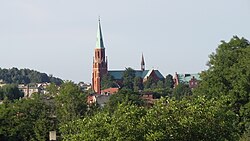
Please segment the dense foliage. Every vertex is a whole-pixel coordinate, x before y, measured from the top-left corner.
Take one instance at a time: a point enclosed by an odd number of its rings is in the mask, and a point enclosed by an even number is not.
[[[86,100],[86,95],[82,92],[78,86],[71,82],[66,82],[60,86],[59,95],[58,94],[55,98],[56,113],[57,119],[59,122],[60,123],[64,123],[70,121],[74,119],[81,118],[85,113],[87,109]]]
[[[0,140],[3,141],[26,141],[35,140],[44,141],[49,140],[49,131],[58,131],[59,126],[75,119],[83,118],[86,113],[87,108],[86,103],[86,95],[80,91],[79,87],[71,82],[67,82],[63,84],[59,90],[52,84],[49,88],[49,94],[45,95],[33,94],[33,97],[28,99],[21,99],[13,101],[7,100],[9,99],[4,99],[0,105]],[[57,136],[61,134],[57,132]]]
[[[123,89],[121,90],[117,93],[113,95],[111,95],[108,102],[106,103],[105,108],[107,110],[111,112],[114,112],[117,108],[119,104],[124,103],[130,103],[134,105],[141,106],[143,106],[145,104],[143,100],[140,98],[140,94],[137,92],[132,91],[132,90],[127,89]]]
[[[45,73],[41,73],[37,71],[28,69],[16,69],[18,68],[4,69],[0,68],[0,80],[2,80],[6,83],[12,84],[10,83],[20,84],[37,83],[49,82],[54,83],[58,85],[62,83],[63,81],[61,79],[53,77],[54,76],[49,76]]]
[[[24,95],[18,88],[16,85],[12,84],[8,84],[6,85],[2,86],[4,87],[0,87],[0,100],[2,100],[6,98],[10,100],[18,99],[23,97]]]
[[[135,74],[135,70],[133,70],[133,69],[129,67],[128,69],[127,67],[123,74],[123,87],[126,89],[128,89],[133,90],[134,88],[134,84]]]
[[[220,99],[221,97],[228,96],[228,101],[227,105],[233,112],[239,116],[238,125],[239,129],[242,133],[250,130],[250,42],[243,38],[239,39],[236,35],[228,42],[222,41],[216,51],[217,52],[210,55],[210,59],[208,63],[209,69],[201,74],[202,80],[200,84],[198,89],[194,92],[198,95],[205,95],[208,99],[212,98],[216,98]]]
[[[112,87],[118,87],[118,86],[113,79],[114,78],[110,75],[108,74],[106,74],[102,77],[101,84],[101,89],[106,89]]]
[[[177,98],[175,99],[180,99],[187,96],[191,96],[192,94],[192,92],[188,85],[186,85],[181,83],[175,87],[173,91],[173,97]]]
[[[48,112],[49,112],[49,108],[42,100],[42,98],[37,95],[31,99],[25,99],[17,100],[13,102],[6,101],[2,104],[0,106],[0,140],[6,141],[11,140],[15,141],[20,140],[20,141],[41,140],[48,140],[48,133],[51,128],[50,119]]]
[[[234,140],[238,137],[233,121],[238,117],[227,109],[223,109],[223,101],[219,102],[214,100],[207,101],[204,97],[199,97],[195,99],[178,101],[169,99],[161,99],[151,108],[139,107],[130,103],[122,103],[117,105],[117,109],[112,113],[106,111],[102,111],[92,116],[70,122],[60,127],[60,131],[62,132],[62,136],[64,140],[116,140],[128,140],[132,141],[145,140],[171,140],[175,141],[188,140],[205,140],[209,141],[226,140]]]

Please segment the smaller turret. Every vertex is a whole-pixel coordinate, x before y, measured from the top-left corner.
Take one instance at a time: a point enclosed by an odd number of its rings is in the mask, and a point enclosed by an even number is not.
[[[141,66],[141,70],[144,71],[145,69],[145,63],[143,53],[142,55]]]

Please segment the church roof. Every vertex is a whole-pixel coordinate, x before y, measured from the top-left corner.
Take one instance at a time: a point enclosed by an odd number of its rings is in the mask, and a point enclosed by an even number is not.
[[[159,79],[164,79],[164,76],[157,70],[143,70],[145,71],[139,70],[135,70],[135,77],[140,77],[144,79],[145,78],[149,76],[151,76],[149,75],[153,72],[151,71],[154,71]],[[112,71],[108,71],[109,74],[116,80],[121,80],[123,76],[123,72],[124,74],[125,70],[114,70]]]
[[[104,45],[103,40],[101,26],[100,19],[99,17],[98,24],[97,36],[96,43],[96,48],[104,48]]]

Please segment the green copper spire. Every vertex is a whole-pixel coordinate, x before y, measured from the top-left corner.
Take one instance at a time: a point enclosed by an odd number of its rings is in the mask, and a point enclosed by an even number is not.
[[[100,17],[99,16],[98,22],[98,26],[97,35],[96,44],[96,48],[104,48],[104,46],[102,34],[100,21]]]

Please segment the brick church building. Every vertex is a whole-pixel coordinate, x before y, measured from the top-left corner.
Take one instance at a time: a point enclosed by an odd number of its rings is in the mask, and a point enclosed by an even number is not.
[[[100,21],[100,19],[99,18],[98,24],[97,37],[96,41],[96,45],[94,53],[93,62],[92,82],[92,88],[96,94],[101,94],[101,78],[107,73],[113,77],[115,81],[120,82],[122,81],[123,74],[125,70],[114,70],[108,71],[108,65],[107,56],[105,56],[105,50],[102,33]],[[147,81],[148,78],[151,77],[155,80],[164,80],[164,76],[157,70],[152,69],[150,70],[145,70],[145,63],[143,55],[142,54],[141,66],[141,70],[135,70],[135,76],[141,78],[143,82]]]

